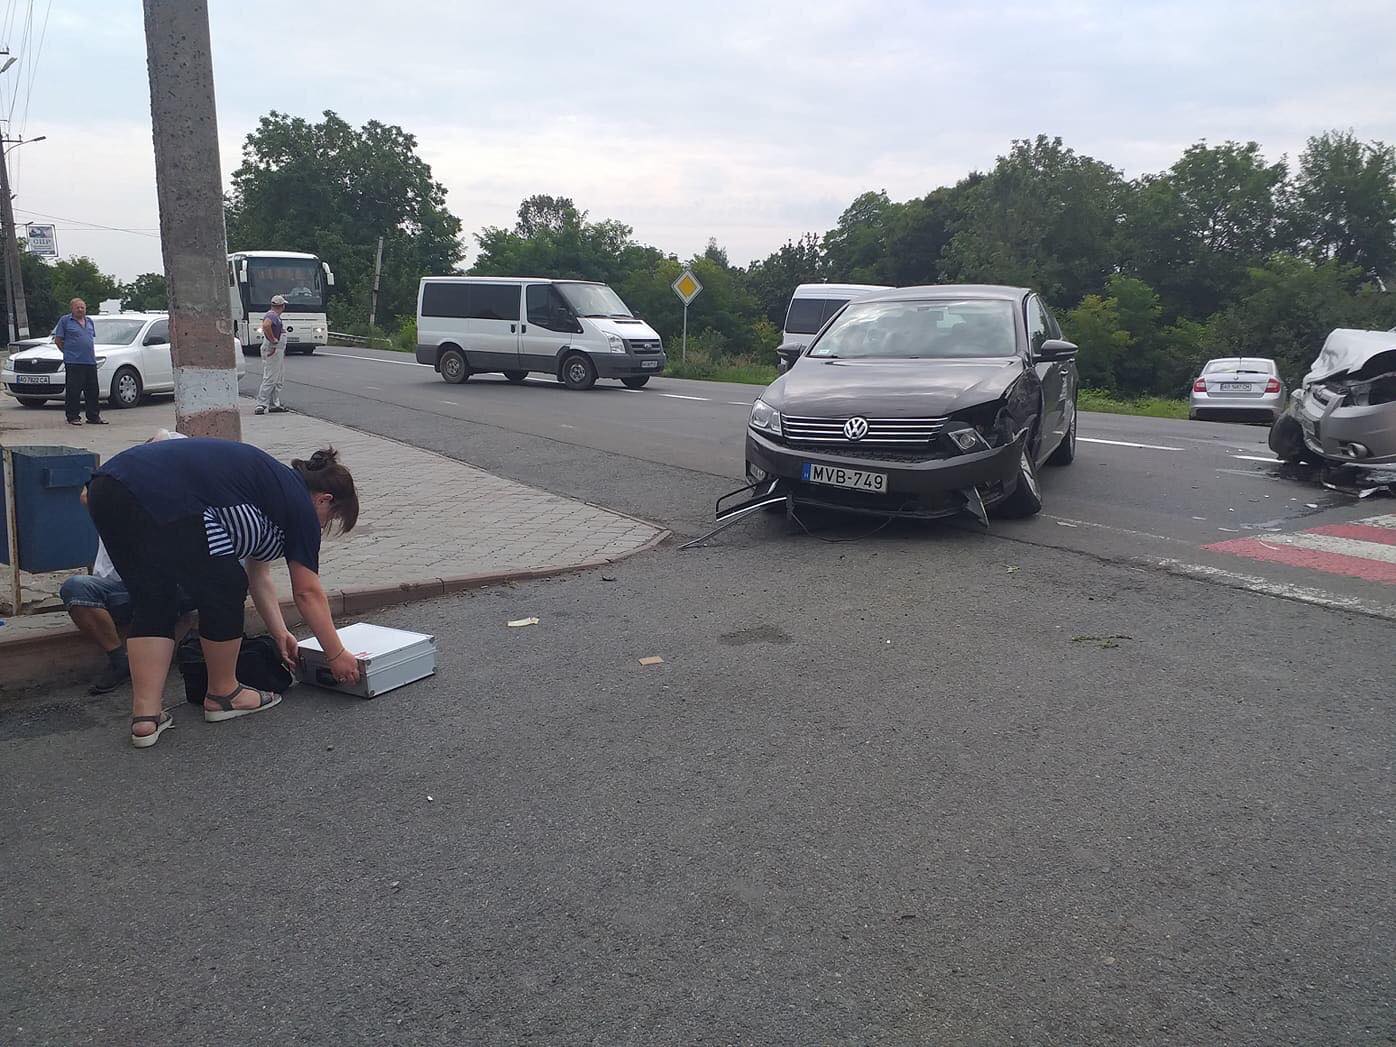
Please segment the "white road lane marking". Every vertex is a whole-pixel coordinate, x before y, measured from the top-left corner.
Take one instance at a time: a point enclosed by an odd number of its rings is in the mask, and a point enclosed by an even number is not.
[[[428,366],[412,361],[401,361],[359,356],[350,354],[327,352],[321,350],[316,353],[322,356],[351,359],[388,365],[413,367],[422,368]]]
[[[740,401],[742,402],[727,402],[727,405],[736,406],[751,407],[754,402]]]
[[[1396,547],[1347,537],[1302,532],[1280,536],[1267,536],[1260,540],[1262,545],[1291,547],[1388,563],[1396,563]]]
[[[708,398],[704,397],[690,396],[681,394],[665,393],[657,393],[657,395],[668,398],[672,398],[691,401],[706,402],[710,402]]]
[[[1142,449],[1149,449],[1165,451],[1182,451],[1186,449],[1177,447],[1146,444],[1078,436],[1078,442],[1082,442]]]
[[[1283,460],[1273,457],[1255,456],[1239,454],[1230,454],[1229,457],[1239,460],[1262,462],[1272,464],[1284,464]]]
[[[1169,559],[1160,559],[1152,562],[1171,573],[1206,581],[1213,582],[1257,593],[1329,608],[1355,612],[1387,620],[1396,620],[1396,607],[1361,598],[1344,596],[1308,587],[1276,582],[1210,566]]]
[[[450,401],[445,399],[436,401],[439,403],[448,405],[453,406],[459,406],[459,402]]]

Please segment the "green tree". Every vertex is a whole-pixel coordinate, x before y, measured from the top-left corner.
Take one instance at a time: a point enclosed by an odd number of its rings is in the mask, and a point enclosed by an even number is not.
[[[84,256],[77,256],[58,260],[50,264],[52,293],[55,298],[61,314],[67,312],[70,300],[75,297],[82,298],[87,304],[91,312],[96,313],[101,302],[121,297],[121,287],[113,276],[103,273],[91,258]]]
[[[621,280],[642,259],[650,260],[659,253],[635,243],[629,226],[615,220],[589,221],[587,212],[579,211],[569,198],[537,195],[524,199],[518,210],[518,219],[512,230],[488,226],[475,236],[480,251],[469,272],[478,275],[532,275],[559,278],[598,280],[609,283]]]
[[[1396,149],[1380,142],[1362,143],[1350,132],[1332,131],[1310,138],[1300,160],[1296,178],[1293,217],[1296,238],[1318,262],[1333,260],[1357,267],[1366,274],[1390,277],[1396,269]]]
[[[25,251],[20,254],[20,270],[26,297],[26,306],[32,334],[48,334],[60,316],[67,312],[66,299],[61,305],[53,287],[53,267],[44,260]]]
[[[160,273],[148,273],[139,275],[135,280],[121,287],[122,309],[138,311],[153,311],[166,310],[168,306],[168,290],[165,276]]]
[[[802,283],[824,282],[827,278],[828,266],[819,235],[807,233],[797,240],[788,241],[777,251],[748,267],[746,275],[746,287],[755,300],[760,315],[779,330],[783,325],[788,305],[795,288]]]
[[[1039,290],[1052,302],[1078,302],[1087,294],[1099,290],[1116,266],[1116,232],[1123,204],[1124,184],[1118,172],[1106,164],[1064,146],[1061,140],[1040,135],[1034,140],[1015,140],[1008,154],[999,158],[993,170],[967,187],[955,231],[945,250],[940,274],[950,281],[981,282],[1029,286]]]
[[[378,317],[384,318],[414,314],[418,281],[421,275],[451,273],[462,256],[459,221],[446,207],[444,187],[433,179],[430,167],[417,154],[417,139],[400,127],[372,120],[357,129],[329,110],[318,124],[274,111],[262,118],[244,143],[241,167],[234,173],[227,208],[229,249],[281,249],[316,253],[328,262],[338,278],[331,310],[343,322],[367,319],[377,239],[385,237]]]
[[[1209,356],[1251,355],[1275,358],[1288,385],[1295,386],[1309,369],[1328,334],[1335,328],[1386,329],[1396,325],[1396,296],[1364,281],[1361,269],[1334,260],[1315,265],[1303,259],[1277,253],[1260,266],[1251,269],[1235,302],[1209,321],[1202,347]]]
[[[973,174],[954,186],[938,188],[926,196],[895,206],[884,218],[885,259],[877,270],[878,282],[900,287],[943,282],[943,255],[962,216],[968,193],[984,176]]]
[[[1167,172],[1136,181],[1126,207],[1123,268],[1159,290],[1169,313],[1202,320],[1227,303],[1244,282],[1248,268],[1262,264],[1278,245],[1280,209],[1285,194],[1287,167],[1284,161],[1267,165],[1256,143],[1227,142],[1219,146],[1193,144]]]
[[[823,244],[830,280],[863,283],[879,283],[887,252],[888,221],[898,206],[891,202],[885,190],[875,192],[866,192],[857,197],[841,215],[835,228],[824,235]]]

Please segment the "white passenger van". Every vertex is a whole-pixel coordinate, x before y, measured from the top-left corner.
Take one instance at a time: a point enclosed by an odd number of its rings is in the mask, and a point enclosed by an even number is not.
[[[796,288],[788,307],[782,338],[783,344],[802,343],[807,345],[828,319],[851,300],[878,291],[893,289],[883,285],[841,284],[802,284]]]
[[[433,366],[448,383],[458,384],[479,373],[501,372],[510,382],[521,383],[530,372],[552,375],[571,389],[588,390],[598,378],[617,378],[628,388],[639,389],[664,369],[666,358],[659,335],[645,322],[635,317],[616,292],[602,282],[516,277],[424,277],[419,284],[416,361]]]

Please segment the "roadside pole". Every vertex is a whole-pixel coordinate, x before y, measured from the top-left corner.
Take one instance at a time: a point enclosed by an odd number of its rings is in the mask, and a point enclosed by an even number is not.
[[[228,265],[207,0],[143,0],[163,259],[169,288],[170,328],[174,368],[177,429],[185,435],[241,439],[232,316],[228,288]]]
[[[682,343],[682,361],[686,363],[688,309],[690,304],[703,290],[703,286],[690,269],[685,269],[671,286],[684,305]]]
[[[9,321],[8,328],[16,332],[13,337],[24,340],[30,335],[13,211],[5,147],[6,139],[0,139],[0,216],[3,220],[3,226],[6,278],[6,297]],[[6,344],[10,340],[7,333]]]
[[[380,236],[377,241],[377,245],[369,321],[370,329],[375,325],[378,302],[384,237]]]

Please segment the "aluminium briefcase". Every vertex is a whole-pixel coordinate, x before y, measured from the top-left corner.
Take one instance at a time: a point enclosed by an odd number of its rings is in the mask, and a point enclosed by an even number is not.
[[[435,674],[436,667],[436,641],[434,636],[357,622],[339,630],[339,638],[358,660],[360,680],[354,685],[339,685],[329,670],[319,642],[312,638],[299,644],[299,657],[302,682],[319,687],[365,698],[372,698]]]

